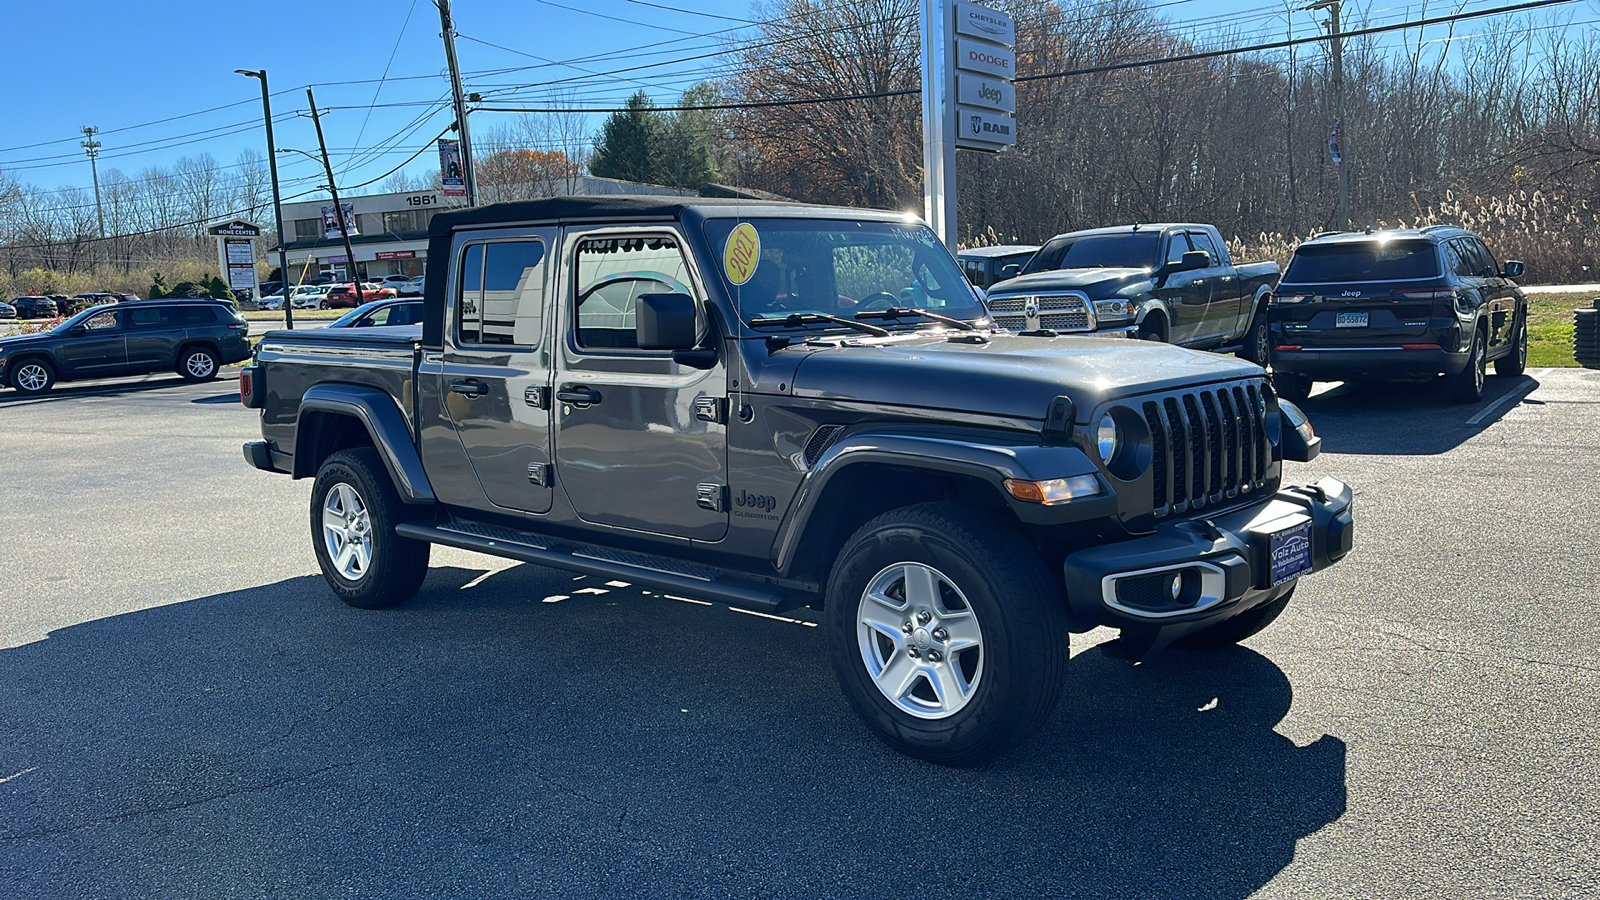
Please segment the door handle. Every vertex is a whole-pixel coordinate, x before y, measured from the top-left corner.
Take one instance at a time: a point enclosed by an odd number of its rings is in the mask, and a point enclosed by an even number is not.
[[[579,407],[586,407],[601,402],[601,396],[599,392],[586,387],[576,386],[570,386],[559,389],[556,396],[559,401]]]
[[[455,381],[449,386],[452,392],[474,399],[488,393],[488,386],[475,380]]]

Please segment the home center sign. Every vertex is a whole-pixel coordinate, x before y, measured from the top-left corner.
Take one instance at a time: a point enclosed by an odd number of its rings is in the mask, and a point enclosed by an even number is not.
[[[239,300],[253,300],[258,296],[259,288],[255,264],[254,239],[261,235],[261,228],[241,220],[209,227],[208,233],[216,237],[218,242],[219,270],[225,273],[224,277],[230,289]]]

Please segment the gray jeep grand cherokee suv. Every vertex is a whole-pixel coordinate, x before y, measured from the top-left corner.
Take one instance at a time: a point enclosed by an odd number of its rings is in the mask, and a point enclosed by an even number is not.
[[[251,351],[246,320],[229,304],[208,299],[135,301],[95,307],[78,313],[47,332],[0,338],[0,383],[27,394],[43,394],[57,382],[174,371],[189,381],[204,381],[216,377],[220,366],[249,358]]]

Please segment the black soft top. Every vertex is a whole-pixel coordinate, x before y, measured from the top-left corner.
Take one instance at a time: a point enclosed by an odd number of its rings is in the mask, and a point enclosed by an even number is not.
[[[509,202],[437,213],[429,224],[428,268],[424,285],[423,346],[437,350],[442,344],[446,281],[453,233],[462,227],[584,221],[603,222],[663,221],[680,219],[686,211],[693,210],[707,217],[734,214],[760,215],[791,214],[807,210],[841,213],[853,217],[880,219],[899,218],[899,214],[885,211],[822,206],[786,201],[656,195],[576,195],[543,199]]]

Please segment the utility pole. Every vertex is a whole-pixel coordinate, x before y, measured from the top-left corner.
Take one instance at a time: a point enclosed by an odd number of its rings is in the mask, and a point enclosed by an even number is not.
[[[286,250],[287,237],[284,230],[282,203],[276,160],[267,76],[266,69],[257,71],[238,69],[235,73],[259,79],[261,84],[267,146],[279,249],[279,270],[284,300],[285,328],[293,330],[292,288],[289,282],[289,272]]]
[[[442,32],[450,75],[457,129],[462,161],[462,172],[468,207],[477,206],[477,197],[472,150],[468,125],[466,103],[455,46],[455,37],[450,10],[450,0],[435,0],[440,13]]]
[[[1341,0],[1318,0],[1306,8],[1312,10],[1328,9],[1329,15],[1328,26],[1331,39],[1332,68],[1335,96],[1335,126],[1337,137],[1337,154],[1335,161],[1339,184],[1339,198],[1336,224],[1342,231],[1350,228],[1349,181],[1348,161],[1349,153],[1343,126],[1344,108],[1342,41],[1340,18]]]
[[[358,305],[363,305],[365,301],[351,241],[349,229],[339,197],[320,122],[320,118],[315,103],[312,88],[307,88],[308,101],[318,139],[320,152],[328,179],[328,188],[332,197],[335,213],[335,220],[338,222],[346,251],[346,262],[356,296]]]
[[[94,139],[99,129],[93,126],[85,126],[80,129],[86,137],[85,141],[80,142],[90,160],[95,194],[99,234],[100,239],[105,239],[105,230],[102,204],[97,171],[97,157],[102,144]]]

